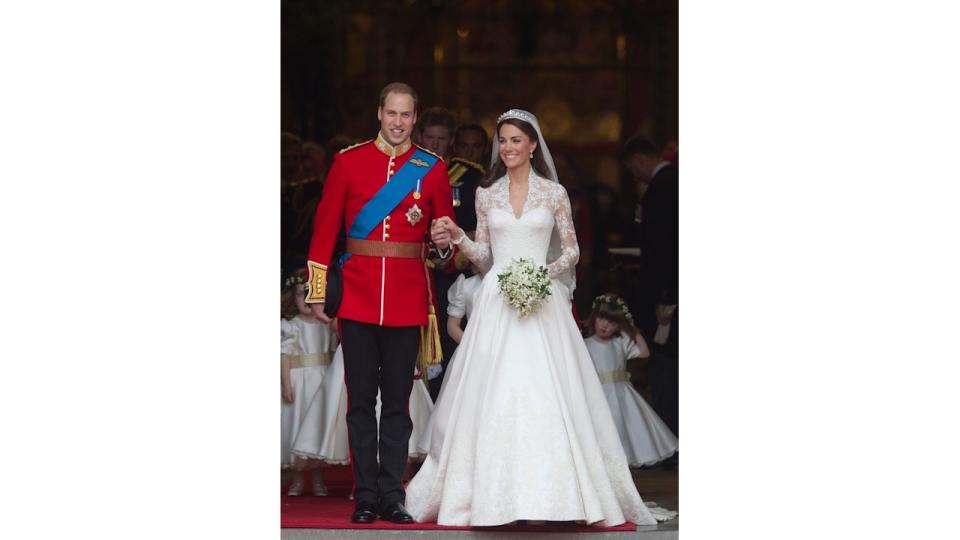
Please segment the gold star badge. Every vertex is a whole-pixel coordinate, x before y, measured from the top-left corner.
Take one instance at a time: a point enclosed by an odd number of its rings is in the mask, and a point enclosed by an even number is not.
[[[415,225],[421,220],[423,215],[421,210],[415,203],[406,213],[406,218],[411,225]]]

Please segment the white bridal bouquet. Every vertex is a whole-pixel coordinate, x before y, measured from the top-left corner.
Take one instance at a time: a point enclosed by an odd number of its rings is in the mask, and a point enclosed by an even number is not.
[[[546,268],[535,266],[531,260],[522,259],[515,259],[507,266],[504,272],[497,275],[499,288],[509,305],[517,309],[522,318],[537,311],[546,297],[551,294],[551,282]]]

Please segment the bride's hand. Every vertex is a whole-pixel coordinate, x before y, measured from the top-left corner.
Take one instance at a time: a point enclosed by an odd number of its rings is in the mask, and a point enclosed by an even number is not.
[[[443,238],[444,236],[450,240],[456,240],[461,238],[464,233],[461,228],[456,225],[449,217],[443,216],[434,221],[431,231],[432,238],[436,243],[437,237]]]

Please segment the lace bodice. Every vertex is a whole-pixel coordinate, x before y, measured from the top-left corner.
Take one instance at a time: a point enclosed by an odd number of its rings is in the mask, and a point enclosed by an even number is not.
[[[465,237],[459,246],[471,261],[485,271],[506,266],[514,259],[522,258],[533,259],[535,264],[546,265],[551,279],[575,265],[579,258],[579,249],[573,224],[571,206],[566,191],[560,184],[538,176],[531,171],[528,194],[519,219],[514,213],[509,201],[509,176],[504,176],[487,188],[478,188],[476,195],[477,228],[475,241]],[[556,226],[562,249],[560,255],[553,261],[546,261],[552,233]]]

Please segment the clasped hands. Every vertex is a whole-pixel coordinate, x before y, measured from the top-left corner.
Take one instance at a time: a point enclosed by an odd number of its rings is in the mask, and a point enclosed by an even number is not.
[[[464,233],[449,217],[445,216],[431,221],[431,239],[439,250],[446,250],[453,240],[461,238]]]

